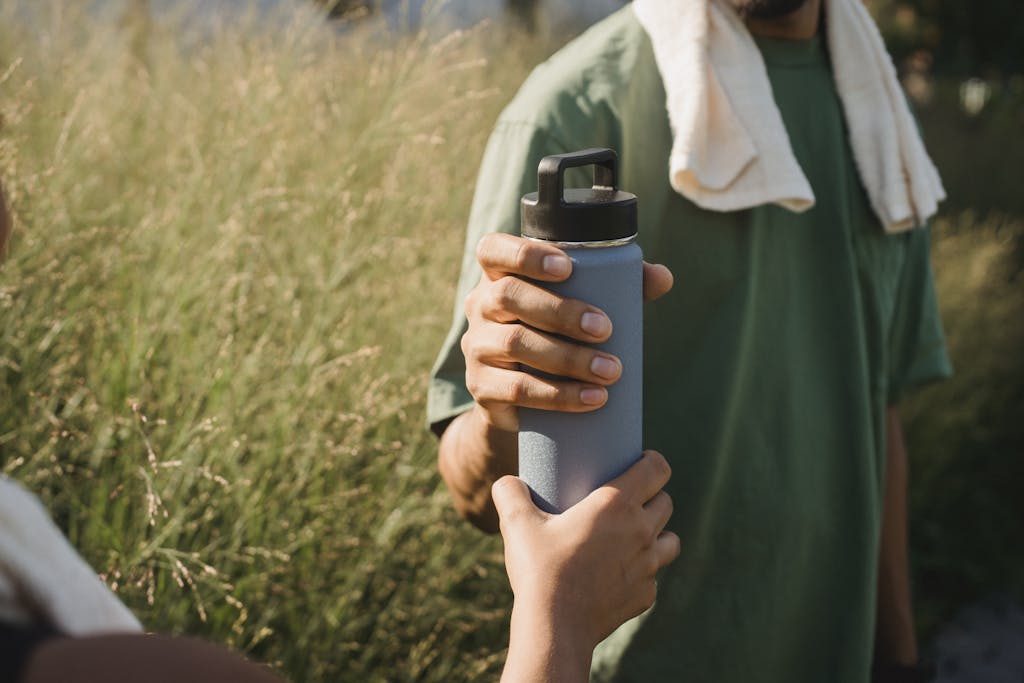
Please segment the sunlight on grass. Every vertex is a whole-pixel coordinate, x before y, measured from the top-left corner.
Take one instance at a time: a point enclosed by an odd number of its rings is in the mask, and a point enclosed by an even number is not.
[[[55,2],[30,10],[7,2],[0,12],[0,168],[17,220],[0,290],[0,449],[2,470],[41,494],[77,546],[151,629],[207,635],[280,665],[294,678],[460,680],[495,671],[501,661],[508,596],[498,543],[457,524],[434,471],[434,442],[422,426],[426,371],[449,319],[464,220],[482,144],[498,110],[541,49],[528,41],[486,57],[503,35],[487,25],[434,43],[415,35],[386,48],[371,36],[339,35],[311,11],[264,23],[251,19],[200,38],[129,15],[113,22]]]
[[[492,121],[525,75],[553,46],[486,25],[433,42],[421,34],[386,42],[357,30],[338,31],[309,8],[266,21],[239,19],[197,36],[173,20],[154,22],[140,14],[88,15],[75,3],[0,1],[0,171],[16,216],[11,255],[0,270],[0,469],[40,494],[77,547],[150,629],[206,636],[274,664],[296,680],[475,680],[500,670],[510,601],[497,539],[480,536],[456,519],[434,469],[435,443],[422,425],[426,374],[447,326],[476,168]],[[945,594],[953,580],[964,592],[1020,574],[1017,554],[986,574],[990,556],[1007,543],[1005,523],[986,535],[973,532],[977,511],[1012,516],[1018,495],[986,496],[986,491],[1013,484],[1001,463],[1020,451],[1010,412],[1020,407],[1022,321],[1019,266],[1024,234],[1021,221],[963,213],[945,219],[936,226],[936,273],[959,379],[927,391],[907,408],[915,464],[915,545],[926,577],[917,599],[927,614],[940,614],[964,594]],[[949,530],[960,528],[973,545],[950,545]],[[960,563],[965,547],[980,558]]]

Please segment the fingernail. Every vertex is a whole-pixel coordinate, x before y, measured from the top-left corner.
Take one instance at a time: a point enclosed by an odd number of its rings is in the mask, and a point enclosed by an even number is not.
[[[584,331],[594,336],[601,337],[607,334],[610,330],[611,324],[607,317],[601,314],[590,312],[586,312],[581,316],[580,325]]]
[[[581,402],[587,405],[600,405],[605,401],[606,393],[605,389],[588,388],[580,390],[580,398]]]
[[[549,275],[559,277],[567,275],[570,271],[570,263],[568,257],[557,255],[548,255],[543,258],[542,263],[543,270]]]
[[[619,367],[618,363],[610,358],[602,356],[596,356],[591,360],[590,369],[593,374],[606,379],[615,379],[619,374]]]

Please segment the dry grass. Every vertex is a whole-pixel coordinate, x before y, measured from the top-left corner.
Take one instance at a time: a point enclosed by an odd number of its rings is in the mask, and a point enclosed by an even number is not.
[[[447,324],[477,160],[498,109],[548,47],[486,26],[433,44],[421,36],[384,44],[354,32],[340,37],[312,13],[225,25],[200,38],[132,14],[114,19],[84,14],[76,3],[0,1],[0,169],[16,214],[11,256],[0,271],[0,469],[40,493],[76,545],[151,629],[209,636],[272,663],[297,680],[469,681],[497,672],[502,659],[509,599],[498,544],[456,521],[434,471],[434,442],[422,427],[426,373]],[[962,510],[964,491],[986,500],[997,514],[1020,512],[1019,496],[1006,494],[1005,463],[1020,463],[1020,429],[998,409],[1021,406],[1020,221],[980,228],[972,214],[963,214],[938,226],[937,273],[960,378],[923,396],[908,410],[920,477],[915,489],[915,527],[926,580],[918,596],[926,614],[942,614],[951,600],[937,591],[967,571],[977,591],[1024,564],[1017,555],[990,572],[986,554],[1009,543],[1014,528],[997,523],[974,564],[962,563],[948,535],[972,536],[971,527],[942,525]],[[979,431],[998,436],[958,442],[949,436]],[[986,457],[989,469],[964,467]]]
[[[422,427],[426,372],[448,322],[465,212],[486,133],[504,100],[542,48],[522,40],[498,53],[485,46],[506,41],[488,26],[434,44],[419,35],[385,48],[356,33],[341,39],[313,13],[226,26],[201,39],[133,17],[115,23],[53,2],[34,9],[6,2],[0,12],[0,167],[16,216],[13,242],[0,287],[0,460],[4,471],[40,493],[89,560],[151,629],[207,635],[277,664],[296,679],[449,681],[495,671],[501,659],[508,597],[497,540],[480,538],[455,520],[433,469],[434,443]]]

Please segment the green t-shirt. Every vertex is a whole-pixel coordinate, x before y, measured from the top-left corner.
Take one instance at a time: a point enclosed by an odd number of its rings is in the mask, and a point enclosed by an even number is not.
[[[620,154],[621,187],[639,196],[640,242],[647,260],[667,264],[675,275],[675,289],[645,309],[645,446],[662,451],[674,468],[668,489],[676,506],[670,526],[682,538],[682,556],[662,573],[656,607],[611,635],[595,652],[594,679],[628,681],[864,683],[872,655],[883,472],[885,409],[911,387],[950,373],[934,296],[927,228],[887,236],[871,210],[855,168],[823,41],[758,41],[795,155],[813,187],[817,205],[800,215],[772,205],[727,214],[702,210],[672,190],[667,179],[671,139],[663,88],[647,36],[628,7],[591,29],[534,71],[499,119],[482,162],[472,209],[453,325],[436,364],[430,387],[428,418],[434,425],[467,409],[473,402],[466,389],[459,340],[466,327],[460,302],[480,278],[473,247],[486,231],[519,232],[519,196],[535,189],[537,163],[543,155],[598,146],[614,147]]]

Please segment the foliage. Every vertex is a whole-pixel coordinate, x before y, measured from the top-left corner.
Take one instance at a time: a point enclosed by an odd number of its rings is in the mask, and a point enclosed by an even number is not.
[[[1024,511],[1020,488],[1024,472],[1024,345],[1024,218],[993,214],[983,217],[970,210],[939,221],[933,259],[949,349],[955,366],[956,378],[925,389],[903,408],[911,457],[911,540],[920,627],[928,634],[962,604],[996,593],[1009,593],[1024,602],[1024,547],[1018,542]]]
[[[980,208],[1024,216],[1024,194],[1019,191],[1024,153],[1024,78],[1020,92],[1013,92],[1006,88],[992,90],[990,99],[980,111],[972,113],[962,107],[961,84],[947,80],[940,80],[933,84],[930,100],[916,107],[916,114],[924,132],[929,151],[940,171],[949,196],[945,208],[957,210]]]
[[[203,635],[279,665],[297,680],[458,680],[496,671],[503,655],[509,597],[497,539],[481,537],[456,519],[434,469],[435,439],[422,427],[426,372],[446,327],[476,162],[497,110],[541,49],[524,38],[488,61],[482,45],[508,41],[493,27],[430,44],[415,35],[389,49],[353,31],[342,40],[312,12],[221,27],[214,36],[178,38],[179,27],[132,20],[115,23],[56,2],[33,7],[6,3],[0,9],[0,170],[17,216],[0,289],[0,466],[42,496],[75,544],[151,629]]]
[[[964,2],[960,0],[868,0],[870,5],[885,34],[886,40],[898,64],[915,51],[925,51],[934,60],[936,73],[941,76],[962,78],[972,76],[995,78],[1024,74],[1024,55],[1020,48],[1024,41],[1024,14],[1015,0],[986,0],[982,2]]]
[[[41,495],[74,543],[151,629],[207,636],[274,664],[296,680],[466,681],[497,673],[503,656],[510,600],[497,539],[481,537],[455,518],[434,468],[435,442],[422,426],[426,373],[446,328],[477,161],[497,111],[549,45],[489,25],[434,43],[416,35],[387,46],[355,29],[340,34],[313,12],[230,24],[201,37],[135,16],[114,23],[65,3],[0,1],[0,170],[16,215],[11,255],[0,271],[0,469]],[[1020,584],[1024,559],[1014,544],[1022,503],[1012,486],[1021,480],[1022,309],[1020,298],[1022,220],[960,210],[936,225],[936,272],[958,378],[919,395],[906,410],[914,462],[913,521],[920,612],[930,626],[964,599]]]

